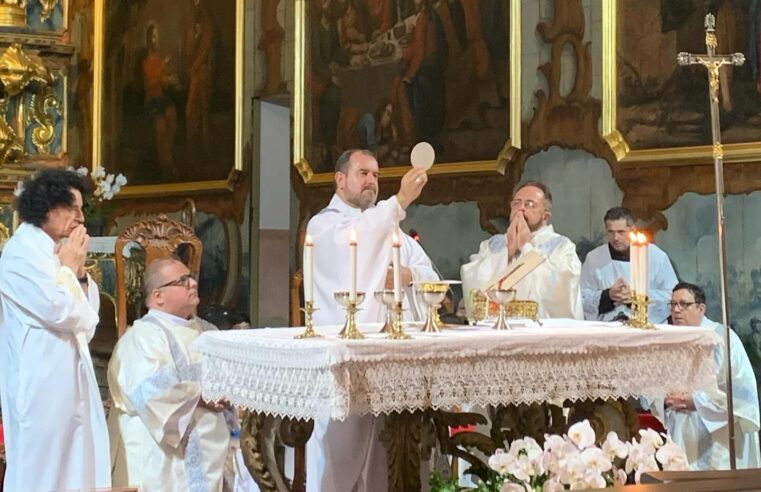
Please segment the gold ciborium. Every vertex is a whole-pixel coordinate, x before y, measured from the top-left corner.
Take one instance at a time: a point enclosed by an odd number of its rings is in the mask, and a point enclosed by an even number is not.
[[[495,288],[487,290],[486,294],[489,300],[496,303],[499,306],[497,319],[492,328],[496,330],[510,330],[511,328],[507,320],[508,317],[507,312],[507,304],[514,300],[516,293],[514,289],[504,289]]]
[[[347,312],[345,325],[337,337],[344,339],[356,340],[365,339],[363,334],[358,330],[355,318],[355,315],[358,310],[357,306],[363,302],[365,297],[365,292],[357,292],[355,300],[351,302],[349,292],[346,291],[334,292],[334,298]]]
[[[449,286],[449,282],[423,282],[417,285],[417,292],[428,307],[428,311],[425,322],[421,328],[421,332],[432,333],[437,333],[446,327],[441,321],[437,310],[446,297]]]
[[[393,318],[393,311],[395,303],[394,295],[394,291],[390,289],[376,291],[374,294],[375,299],[385,307],[385,321],[380,333],[388,333],[392,332],[394,319]]]

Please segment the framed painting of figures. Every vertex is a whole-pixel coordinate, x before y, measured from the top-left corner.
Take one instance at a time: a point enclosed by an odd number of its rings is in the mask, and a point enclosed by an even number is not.
[[[677,66],[676,56],[678,52],[706,53],[704,18],[709,11],[715,16],[716,54],[744,53],[746,60],[745,65],[721,67],[719,75],[719,100],[722,143],[724,147],[724,160],[730,162],[756,161],[761,158],[761,3],[756,0],[603,0],[603,134],[619,159],[626,163],[665,165],[707,163],[712,161],[711,130],[708,78],[705,68],[698,66]]]
[[[295,25],[295,64],[293,109],[294,163],[306,183],[317,184],[332,181],[335,159],[347,148],[366,148],[375,152],[384,177],[401,176],[409,162],[410,151],[417,142],[427,141],[435,148],[437,164],[431,171],[435,173],[457,173],[497,171],[499,157],[520,146],[520,0],[453,0],[441,2],[426,0],[296,0]]]
[[[242,169],[242,94],[243,0],[105,0],[96,3],[95,28],[93,135],[93,163],[101,163],[108,171],[124,173],[129,183],[121,195],[127,196],[228,189],[235,174]]]
[[[69,8],[69,0],[28,0],[25,7],[26,11],[26,22],[30,29],[34,31],[36,35],[45,34],[59,35],[67,29],[67,20],[65,14]],[[72,3],[77,4],[81,0],[72,0]]]

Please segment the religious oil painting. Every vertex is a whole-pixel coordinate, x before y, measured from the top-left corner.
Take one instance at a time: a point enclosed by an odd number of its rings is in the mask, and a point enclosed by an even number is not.
[[[69,0],[28,0],[26,3],[26,17],[27,25],[36,33],[62,33],[66,28],[66,21],[65,14]],[[78,0],[73,0],[74,4]]]
[[[410,149],[418,142],[427,141],[435,148],[437,163],[460,163],[462,167],[490,163],[493,170],[498,156],[511,136],[511,108],[514,99],[510,86],[520,70],[511,71],[510,53],[515,42],[520,42],[513,16],[519,7],[509,0],[449,1],[411,0],[306,0],[301,17],[297,11],[296,85],[304,91],[294,99],[295,153],[296,164],[307,182],[311,174],[332,173],[337,156],[348,148],[366,148],[375,152],[382,169],[409,164]],[[300,33],[304,33],[303,44],[299,44]]]
[[[614,70],[608,81],[615,89],[609,92],[613,119],[606,131],[617,130],[632,152],[665,148],[661,156],[666,160],[680,157],[680,153],[668,152],[668,149],[709,145],[711,141],[711,125],[707,71],[702,65],[679,66],[675,59],[678,52],[706,54],[704,17],[710,12],[715,16],[716,54],[743,53],[746,60],[743,66],[724,66],[719,71],[720,86],[718,104],[720,116],[722,143],[730,145],[725,148],[725,158],[733,160],[733,149],[748,148],[761,139],[761,3],[756,0],[621,0],[614,2],[606,0],[609,9],[604,14],[604,21],[612,24],[609,33],[614,38],[605,70]],[[734,160],[750,160],[761,155],[761,151],[756,150],[756,155],[734,156]],[[710,157],[710,149],[706,148],[704,154]]]
[[[124,173],[131,187],[149,184],[171,184],[180,189],[204,189],[210,183],[225,183],[230,173],[239,167],[240,154],[237,150],[241,109],[237,103],[241,83],[236,74],[241,55],[235,44],[242,31],[240,0],[105,0],[102,15],[102,71],[95,70],[102,78],[100,126],[94,130],[98,134],[100,160],[109,171]]]

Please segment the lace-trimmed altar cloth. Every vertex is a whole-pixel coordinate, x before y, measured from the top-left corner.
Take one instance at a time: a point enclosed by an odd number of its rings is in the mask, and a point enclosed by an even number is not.
[[[511,331],[495,331],[486,327],[458,327],[434,335],[407,330],[415,338],[402,341],[387,340],[379,333],[379,323],[360,327],[368,337],[360,342],[336,339],[340,326],[316,327],[323,338],[300,340],[293,339],[303,328],[272,328],[204,333],[195,343],[203,355],[203,397],[208,400],[225,399],[239,407],[283,417],[306,419],[329,417],[342,420],[351,415],[383,414],[395,411],[447,408],[462,404],[485,405],[529,403],[561,399],[623,398],[644,396],[652,400],[671,392],[704,390],[717,387],[712,349],[721,342],[711,329],[660,325],[658,330],[636,330],[613,323],[545,319],[543,326],[518,327]]]

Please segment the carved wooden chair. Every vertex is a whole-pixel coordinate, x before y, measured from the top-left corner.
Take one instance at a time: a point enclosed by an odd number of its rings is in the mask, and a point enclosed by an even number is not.
[[[175,255],[179,256],[193,274],[198,275],[200,268],[202,245],[190,226],[172,220],[162,214],[153,219],[138,222],[126,228],[117,239],[115,249],[116,289],[116,313],[119,337],[124,333],[127,327],[144,312],[142,286],[142,278],[145,266],[154,260]]]

